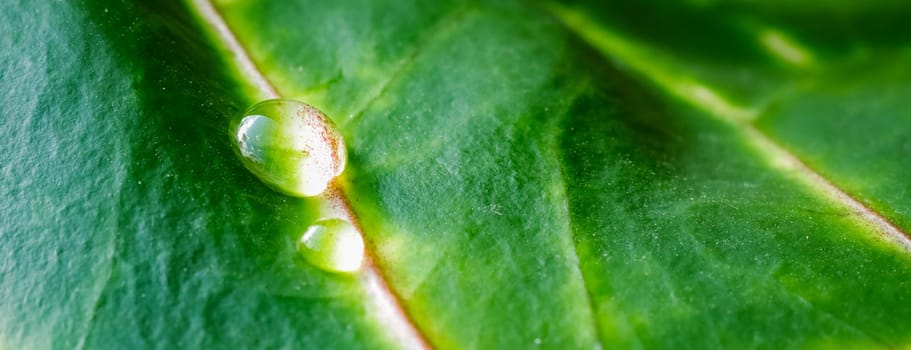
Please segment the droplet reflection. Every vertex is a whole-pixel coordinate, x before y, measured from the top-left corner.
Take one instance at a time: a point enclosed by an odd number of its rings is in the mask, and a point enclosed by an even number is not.
[[[254,105],[232,123],[232,137],[238,154],[246,167],[269,186],[281,192],[295,196],[313,196],[321,194],[333,178],[341,174],[345,167],[346,157],[344,141],[330,120],[319,110],[303,102],[285,99],[277,99],[263,101]]]
[[[308,227],[298,242],[298,250],[310,263],[319,268],[334,272],[355,272],[361,269],[364,258],[364,243],[361,236],[350,222],[340,219],[323,219],[315,222]]]

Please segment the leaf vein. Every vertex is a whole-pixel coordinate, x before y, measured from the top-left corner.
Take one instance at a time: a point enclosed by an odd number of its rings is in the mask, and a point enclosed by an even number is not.
[[[363,114],[373,105],[387,94],[391,86],[405,75],[408,70],[412,68],[419,57],[426,47],[436,41],[440,40],[444,34],[456,29],[467,17],[472,7],[463,7],[449,15],[433,28],[428,33],[424,35],[424,40],[416,45],[412,50],[405,58],[401,59],[399,63],[385,79],[372,90],[376,92],[357,110],[353,113],[347,123],[355,122],[362,118]]]
[[[599,341],[603,342],[604,338],[597,313],[597,309],[593,292],[581,266],[582,262],[578,255],[579,243],[576,232],[570,212],[570,207],[572,199],[569,194],[566,182],[566,178],[567,170],[564,164],[562,155],[557,150],[562,149],[557,145],[551,145],[550,150],[553,150],[547,154],[558,164],[559,178],[559,188],[562,192],[561,197],[565,199],[563,211],[566,217],[566,224],[571,237],[570,248],[570,257],[574,263],[575,271],[580,279],[585,292],[584,296],[590,312],[591,322],[595,334]],[[570,107],[575,100],[581,97],[584,93],[585,89],[590,87],[590,85],[580,83],[567,100],[564,110],[557,115],[566,115],[569,111]],[[556,142],[563,134],[558,132],[551,142]],[[596,344],[595,348],[601,348],[600,344]],[[553,123],[557,123],[557,118],[555,118]]]
[[[427,349],[432,347],[419,328],[412,320],[396,294],[390,287],[368,249],[364,270],[361,279],[365,293],[374,308],[377,323],[385,326],[404,348]],[[257,87],[259,93],[267,98],[277,98],[281,96],[277,90],[256,66],[244,48],[238,41],[218,11],[209,0],[194,0],[193,4],[197,13],[209,28],[215,32],[223,45],[230,51],[234,59],[234,63],[248,81]],[[353,223],[362,237],[366,238],[354,212],[350,207],[346,196],[339,186],[333,185],[320,199],[329,204],[333,215],[346,219]]]
[[[680,74],[676,72],[670,72],[667,67],[649,63],[644,54],[647,50],[637,46],[619,35],[596,24],[585,15],[557,4],[546,4],[544,7],[563,24],[566,29],[588,43],[605,57],[624,62],[626,67],[661,90],[667,91],[669,95],[705,112],[709,116],[727,124],[744,135],[751,144],[778,169],[790,171],[798,176],[800,180],[831,200],[849,209],[864,223],[878,233],[881,237],[894,243],[906,251],[911,253],[911,236],[881,214],[840,188],[834,183],[807,165],[794,154],[776,142],[752,124],[753,117],[762,111],[733,106],[722,96],[696,81],[687,77],[679,78]]]

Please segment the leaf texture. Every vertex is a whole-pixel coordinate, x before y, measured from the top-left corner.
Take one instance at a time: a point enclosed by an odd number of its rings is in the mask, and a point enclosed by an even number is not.
[[[340,180],[386,286],[426,345],[435,348],[901,348],[909,345],[911,256],[906,244],[910,209],[904,177],[911,165],[902,157],[908,147],[907,35],[896,29],[908,10],[890,3],[804,5],[713,2],[626,2],[310,1],[222,0],[210,4],[238,45],[232,48],[200,11],[198,2],[151,4],[116,1],[55,3],[11,2],[0,4],[2,104],[4,206],[0,209],[0,348],[399,348],[388,323],[374,313],[364,278],[324,273],[296,255],[294,244],[308,224],[319,217],[319,201],[288,198],[270,190],[245,170],[229,148],[228,120],[269,93],[237,64],[242,55],[278,95],[314,104],[337,122],[349,148],[348,168]],[[830,16],[825,25],[808,22],[816,11]]]

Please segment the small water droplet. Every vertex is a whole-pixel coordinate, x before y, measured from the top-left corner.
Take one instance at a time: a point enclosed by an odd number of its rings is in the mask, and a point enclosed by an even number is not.
[[[281,192],[295,196],[314,196],[323,192],[331,180],[343,172],[346,160],[346,153],[343,139],[330,120],[319,110],[303,102],[286,99],[275,99],[260,102],[254,105],[239,118],[232,122],[232,137],[237,151],[246,167],[269,186]]]
[[[310,225],[302,236],[298,243],[298,251],[312,264],[323,269],[336,272],[355,272],[361,268],[364,257],[364,243],[361,236],[350,222],[340,219],[321,219]]]

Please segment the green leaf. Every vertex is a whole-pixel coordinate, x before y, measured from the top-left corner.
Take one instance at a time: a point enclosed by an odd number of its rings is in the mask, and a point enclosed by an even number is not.
[[[334,1],[330,2],[242,0],[201,2],[138,5],[128,1],[0,4],[0,81],[3,141],[0,226],[0,348],[250,348],[396,348],[414,345],[438,348],[899,348],[911,345],[911,243],[911,201],[903,180],[911,165],[903,156],[909,148],[907,32],[900,29],[911,9],[885,1],[866,4],[819,3],[611,2]],[[371,263],[355,276],[320,271],[294,250],[296,240],[322,212],[326,199],[296,199],[273,192],[246,170],[231,150],[228,123],[249,105],[274,93],[316,105],[337,123],[348,146],[348,167],[338,182],[367,243]]]
[[[0,247],[0,330],[0,348],[239,348],[378,347],[389,343],[367,313],[358,279],[328,275],[304,263],[294,254],[294,242],[315,214],[308,203],[271,192],[246,171],[231,151],[227,133],[228,117],[241,112],[251,101],[229,72],[233,71],[204,36],[205,30],[185,6],[94,2],[62,3],[24,2],[3,3],[2,90],[3,169]]]

